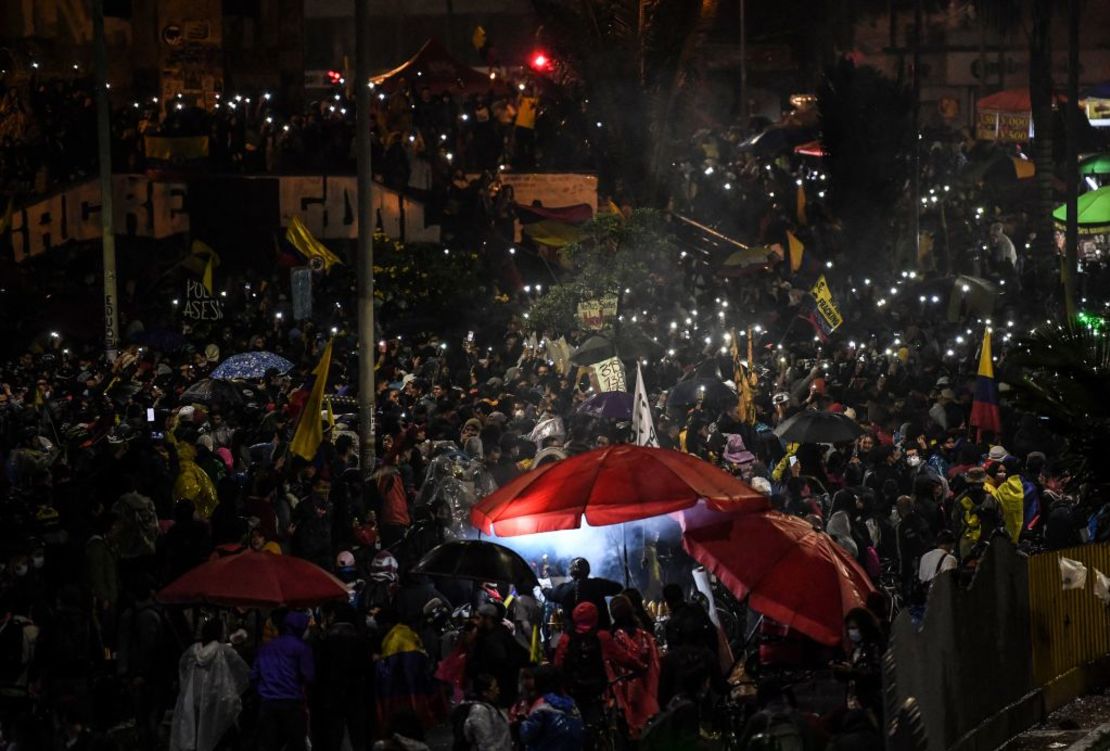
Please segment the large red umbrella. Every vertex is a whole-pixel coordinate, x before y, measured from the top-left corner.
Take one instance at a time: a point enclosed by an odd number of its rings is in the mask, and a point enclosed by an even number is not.
[[[169,604],[204,604],[246,607],[305,607],[327,601],[346,598],[348,593],[342,582],[321,568],[300,558],[263,552],[248,551],[207,562],[191,570],[159,592],[157,598],[161,602]]]
[[[750,514],[722,514],[699,509],[683,514],[683,546],[691,556],[717,576],[726,587],[741,600],[748,596],[751,608],[824,644],[833,645],[842,642],[843,618],[853,608],[864,607],[867,596],[874,588],[865,572],[854,559],[823,532],[817,531],[803,519],[769,510]]]
[[[635,521],[692,507],[703,498],[715,509],[760,510],[769,507],[766,498],[738,479],[697,457],[665,449],[628,445],[615,445],[597,449],[537,468],[517,478],[486,497],[471,509],[471,520],[475,527],[489,534],[511,536],[579,528],[583,519],[592,527]]]

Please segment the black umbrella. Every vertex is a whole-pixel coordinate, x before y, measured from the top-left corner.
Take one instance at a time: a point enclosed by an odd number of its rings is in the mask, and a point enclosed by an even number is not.
[[[192,385],[181,394],[180,401],[187,403],[193,402],[208,405],[218,405],[237,406],[243,402],[243,396],[239,388],[233,383],[216,379],[203,379]]]
[[[582,366],[590,365],[613,357],[616,351],[612,341],[605,337],[597,335],[588,338],[575,350],[570,359],[571,363]]]
[[[714,405],[720,405],[737,400],[737,393],[727,385],[718,379],[708,378],[694,378],[677,383],[671,390],[667,399],[667,409],[694,405],[700,400],[704,403]]]
[[[535,574],[526,561],[509,548],[491,542],[475,540],[456,540],[439,545],[426,554],[411,570],[415,573],[480,581],[503,582],[523,587],[522,591],[530,592],[539,584]]]
[[[840,413],[806,410],[791,417],[778,426],[774,431],[777,436],[786,442],[807,443],[835,443],[852,441],[865,431],[851,419]]]

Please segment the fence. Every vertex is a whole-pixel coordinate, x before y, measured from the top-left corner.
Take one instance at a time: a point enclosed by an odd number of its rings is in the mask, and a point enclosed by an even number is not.
[[[1045,685],[1074,669],[1110,653],[1110,612],[1092,593],[1095,570],[1110,572],[1110,545],[1100,544],[1077,547],[1032,557],[1028,566],[1034,680],[1040,685]],[[1059,562],[1060,556],[1082,562],[1088,569],[1086,586],[1081,589],[1063,590]]]
[[[1092,593],[1094,570],[1110,571],[1110,545],[1091,545],[1026,558],[1007,542],[992,544],[969,588],[960,587],[952,573],[939,577],[931,591],[922,629],[916,629],[905,612],[896,620],[884,672],[888,725],[888,748],[899,751],[992,751],[1066,702],[1088,690],[1096,678],[1100,659],[1110,655],[1110,613]],[[1058,562],[1061,556],[1082,562],[1089,568],[1086,588],[1064,591]],[[908,725],[918,726],[922,733],[906,733]]]

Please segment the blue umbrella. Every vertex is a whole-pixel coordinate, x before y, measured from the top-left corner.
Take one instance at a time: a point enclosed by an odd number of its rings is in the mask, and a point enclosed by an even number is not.
[[[633,395],[626,392],[613,391],[598,393],[591,397],[578,408],[579,413],[592,415],[596,417],[620,420],[631,419],[633,406]]]
[[[293,368],[293,363],[278,355],[264,351],[235,354],[223,362],[211,373],[209,377],[223,380],[256,379],[263,377],[268,370],[274,369],[283,374],[287,372]]]

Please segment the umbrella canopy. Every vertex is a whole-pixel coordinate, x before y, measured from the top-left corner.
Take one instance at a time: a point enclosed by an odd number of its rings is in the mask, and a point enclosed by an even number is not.
[[[701,400],[706,403],[717,405],[737,400],[736,392],[720,380],[709,378],[694,378],[677,383],[670,391],[667,400],[667,409],[691,406]]]
[[[249,379],[255,379],[262,378],[268,370],[272,368],[283,374],[293,369],[293,363],[278,355],[265,351],[239,353],[228,358],[212,371],[211,378],[226,380]]]
[[[215,379],[203,379],[193,384],[181,394],[180,401],[187,403],[198,403],[208,405],[225,405],[232,406],[241,404],[243,400],[242,394],[236,386],[226,381]]]
[[[263,552],[247,551],[207,562],[191,570],[159,592],[157,598],[160,602],[170,604],[207,604],[234,607],[305,607],[332,600],[344,599],[349,594],[342,582],[321,568],[300,558]]]
[[[691,556],[714,574],[739,599],[749,598],[751,608],[824,644],[834,645],[842,642],[843,618],[852,609],[865,606],[866,598],[874,589],[867,575],[852,556],[837,545],[826,533],[815,530],[806,520],[771,510],[746,514],[724,514],[699,509],[683,513],[683,546]]]
[[[1078,221],[1081,234],[1099,234],[1110,233],[1110,185],[1096,190],[1085,193],[1078,198]],[[1063,227],[1067,219],[1067,204],[1055,209],[1053,216],[1059,226]]]
[[[1079,170],[1079,174],[1083,176],[1091,176],[1110,175],[1110,153],[1102,153],[1086,158],[1080,163]]]
[[[602,418],[621,420],[631,419],[633,406],[633,394],[626,392],[603,392],[593,396],[580,405],[577,411],[583,414],[587,414]]]
[[[976,108],[980,111],[1019,112],[1030,112],[1032,109],[1030,93],[1028,88],[998,91],[981,99],[976,103]],[[1066,97],[1061,94],[1055,94],[1053,98],[1057,103],[1066,101]]]
[[[794,147],[795,154],[820,158],[825,158],[828,154],[820,140],[814,140]]]
[[[588,338],[575,350],[570,359],[571,363],[578,365],[588,365],[603,361],[615,356],[616,350],[612,341],[604,336],[595,335]]]
[[[766,509],[768,505],[766,498],[735,477],[696,457],[666,449],[627,445],[616,445],[597,449],[540,467],[516,478],[479,502],[471,509],[471,520],[475,527],[489,534],[510,536],[579,528],[584,518],[591,527],[639,520],[692,507],[703,498],[716,508]]]
[[[527,562],[511,549],[488,541],[470,540],[456,540],[439,545],[427,553],[412,569],[414,573],[432,576],[439,576],[488,582],[500,582],[517,585],[523,591],[531,592],[533,588],[539,584],[535,574]]]
[[[864,432],[861,427],[845,415],[838,413],[813,410],[806,410],[789,418],[778,426],[774,432],[781,439],[788,442],[807,443],[835,443],[852,441]]]
[[[720,270],[720,275],[728,277],[743,276],[766,269],[770,263],[783,260],[781,252],[767,247],[754,247],[733,252],[724,262]]]

